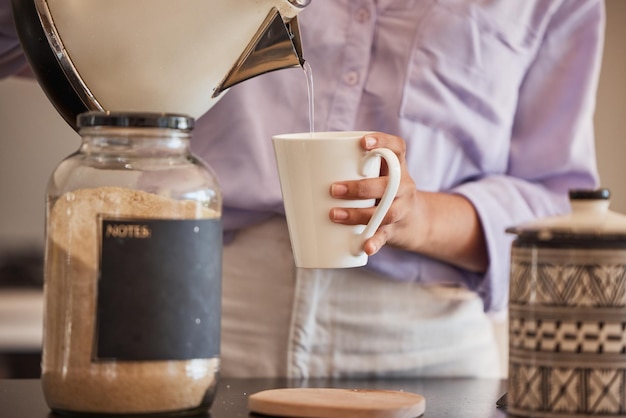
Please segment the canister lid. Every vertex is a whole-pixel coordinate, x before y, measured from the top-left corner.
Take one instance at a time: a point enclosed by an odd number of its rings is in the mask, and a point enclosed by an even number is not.
[[[594,190],[570,190],[569,195],[572,210],[570,214],[543,218],[514,227],[508,228],[507,232],[517,234],[519,239],[525,241],[536,241],[544,243],[552,242],[558,244],[593,240],[592,247],[594,242],[602,245],[613,244],[626,246],[626,216],[609,210],[610,191],[606,188]]]
[[[165,113],[135,112],[90,111],[77,115],[77,125],[79,128],[90,127],[130,127],[153,128],[162,128],[184,130],[191,131],[194,126],[194,119],[188,115]]]

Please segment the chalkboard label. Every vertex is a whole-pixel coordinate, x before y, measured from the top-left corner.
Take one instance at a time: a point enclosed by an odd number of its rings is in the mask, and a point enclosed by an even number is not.
[[[135,219],[131,220],[101,219],[100,273],[98,283],[94,360],[146,361],[157,360],[185,360],[215,357],[219,355],[220,339],[222,228],[221,219],[174,220]]]

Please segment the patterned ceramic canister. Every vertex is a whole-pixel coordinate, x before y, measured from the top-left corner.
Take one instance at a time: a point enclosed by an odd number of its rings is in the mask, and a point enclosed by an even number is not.
[[[573,417],[626,417],[626,216],[609,211],[609,190],[603,189],[592,191],[570,191],[572,210],[570,215],[545,219],[507,230],[518,235],[512,247],[509,317],[509,385],[507,410],[511,416],[556,418]]]

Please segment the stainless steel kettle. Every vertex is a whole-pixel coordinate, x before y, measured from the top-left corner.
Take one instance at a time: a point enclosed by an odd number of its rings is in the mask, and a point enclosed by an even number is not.
[[[197,118],[210,109],[229,87],[260,74],[284,68],[300,66],[304,64],[297,15],[311,0],[186,0],[182,2],[166,0],[13,0],[13,11],[21,43],[32,68],[49,99],[69,124],[75,128],[77,114],[90,110],[131,111],[184,113]]]

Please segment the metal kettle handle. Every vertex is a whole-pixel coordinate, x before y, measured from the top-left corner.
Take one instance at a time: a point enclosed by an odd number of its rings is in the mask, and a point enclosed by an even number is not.
[[[290,2],[293,6],[303,8],[309,5],[311,1],[312,0],[289,0],[289,4]]]

